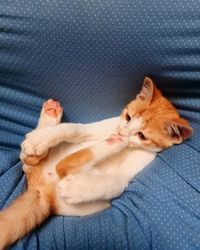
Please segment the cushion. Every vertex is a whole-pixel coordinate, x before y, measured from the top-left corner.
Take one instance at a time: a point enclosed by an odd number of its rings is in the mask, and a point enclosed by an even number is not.
[[[199,103],[200,87],[199,28],[200,24],[199,15],[200,2],[196,1],[167,1],[151,0],[141,1],[117,0],[75,1],[20,0],[16,1],[1,1],[0,6],[0,154],[0,208],[4,208],[25,189],[26,183],[19,158],[20,146],[25,134],[36,126],[42,103],[50,97],[60,101],[65,111],[63,121],[68,122],[91,122],[118,115],[125,104],[135,97],[140,88],[145,75],[151,76],[164,93],[173,103],[184,117],[190,121],[194,129],[193,138],[178,146],[173,147],[158,154],[155,160],[133,179],[122,196],[113,200],[111,209],[86,217],[70,217],[54,216],[41,226],[13,245],[11,249],[96,249],[159,249],[163,250],[178,249],[200,249],[200,207],[200,178],[199,162],[200,158],[200,142],[198,134],[200,133],[200,107]]]

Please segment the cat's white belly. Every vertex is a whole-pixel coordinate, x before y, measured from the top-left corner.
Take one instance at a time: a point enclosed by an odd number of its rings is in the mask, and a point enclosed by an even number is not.
[[[52,182],[56,184],[56,185],[59,183],[60,179],[56,171],[56,166],[63,158],[72,153],[97,143],[96,141],[89,141],[76,145],[70,144],[63,142],[54,148],[53,147],[49,153],[48,158],[45,162],[43,170],[43,178],[44,176],[46,182]],[[93,214],[99,211],[101,211],[109,207],[110,206],[110,202],[106,201],[98,201],[79,204],[77,205],[69,204],[62,198],[58,195],[57,190],[55,190],[57,202],[57,205],[59,208],[57,212],[59,215],[72,216],[83,216]],[[96,172],[97,173],[98,169]]]
[[[50,149],[50,151],[48,155],[48,157],[44,164],[43,175],[44,178],[46,182],[58,182],[60,179],[56,171],[56,165],[65,157],[77,151],[90,146],[96,143],[98,143],[94,141],[90,141],[82,143],[78,144],[71,144],[64,142],[61,143],[55,147]]]
[[[125,149],[125,150],[110,158],[98,164],[89,170],[90,174],[95,175],[113,175],[120,176],[120,178],[124,178],[125,182],[127,182],[132,178],[139,172],[155,158],[155,153],[149,152],[145,150],[141,149]],[[96,141],[90,141],[77,145],[62,143],[54,148],[52,148],[50,152],[47,160],[44,165],[43,176],[47,182],[53,182],[57,185],[60,180],[56,172],[55,168],[59,161],[68,155],[83,148],[85,148],[97,143]],[[97,201],[85,203],[82,203],[75,205],[67,203],[65,199],[60,197],[55,189],[57,200],[58,208],[58,214],[63,215],[78,216],[82,216],[92,214],[96,212],[104,210],[110,206],[110,201]]]

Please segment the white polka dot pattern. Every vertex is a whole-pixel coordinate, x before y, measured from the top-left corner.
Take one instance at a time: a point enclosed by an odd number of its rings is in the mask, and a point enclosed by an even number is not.
[[[153,163],[135,178],[121,197],[113,201],[113,208],[87,218],[55,217],[49,220],[42,226],[14,245],[11,249],[45,249],[138,249],[183,250],[200,249],[199,195],[200,187],[200,153],[200,106],[199,102],[200,90],[200,45],[200,21],[199,16],[200,2],[196,0],[169,0],[165,1],[155,0],[142,1],[112,0],[7,0],[0,3],[0,164],[0,208],[7,206],[25,188],[25,181],[19,160],[19,146],[25,134],[36,125],[42,103],[46,98],[54,98],[60,100],[65,110],[64,121],[87,122],[113,116],[119,113],[125,103],[132,99],[139,89],[144,75],[152,76],[164,92],[180,110],[181,114],[190,120],[195,131],[193,138],[182,145],[174,147],[160,154]]]

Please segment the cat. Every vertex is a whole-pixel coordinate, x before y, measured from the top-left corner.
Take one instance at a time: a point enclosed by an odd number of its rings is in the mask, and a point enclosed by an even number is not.
[[[89,124],[60,123],[63,111],[59,103],[51,99],[44,103],[40,116],[37,128],[27,135],[22,144],[21,159],[23,163],[23,169],[27,178],[28,189],[7,208],[0,212],[0,250],[14,242],[39,225],[52,214],[59,215],[82,216],[89,215],[108,208],[112,199],[121,195],[131,179],[154,159],[157,153],[192,136],[192,128],[186,120],[180,117],[177,111],[172,105],[161,93],[150,78],[145,77],[141,91],[123,110],[121,116]]]

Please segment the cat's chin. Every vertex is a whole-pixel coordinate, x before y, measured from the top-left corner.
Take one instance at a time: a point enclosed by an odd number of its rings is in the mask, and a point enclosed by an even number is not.
[[[141,148],[141,147],[133,142],[130,142],[129,140],[128,148]]]

